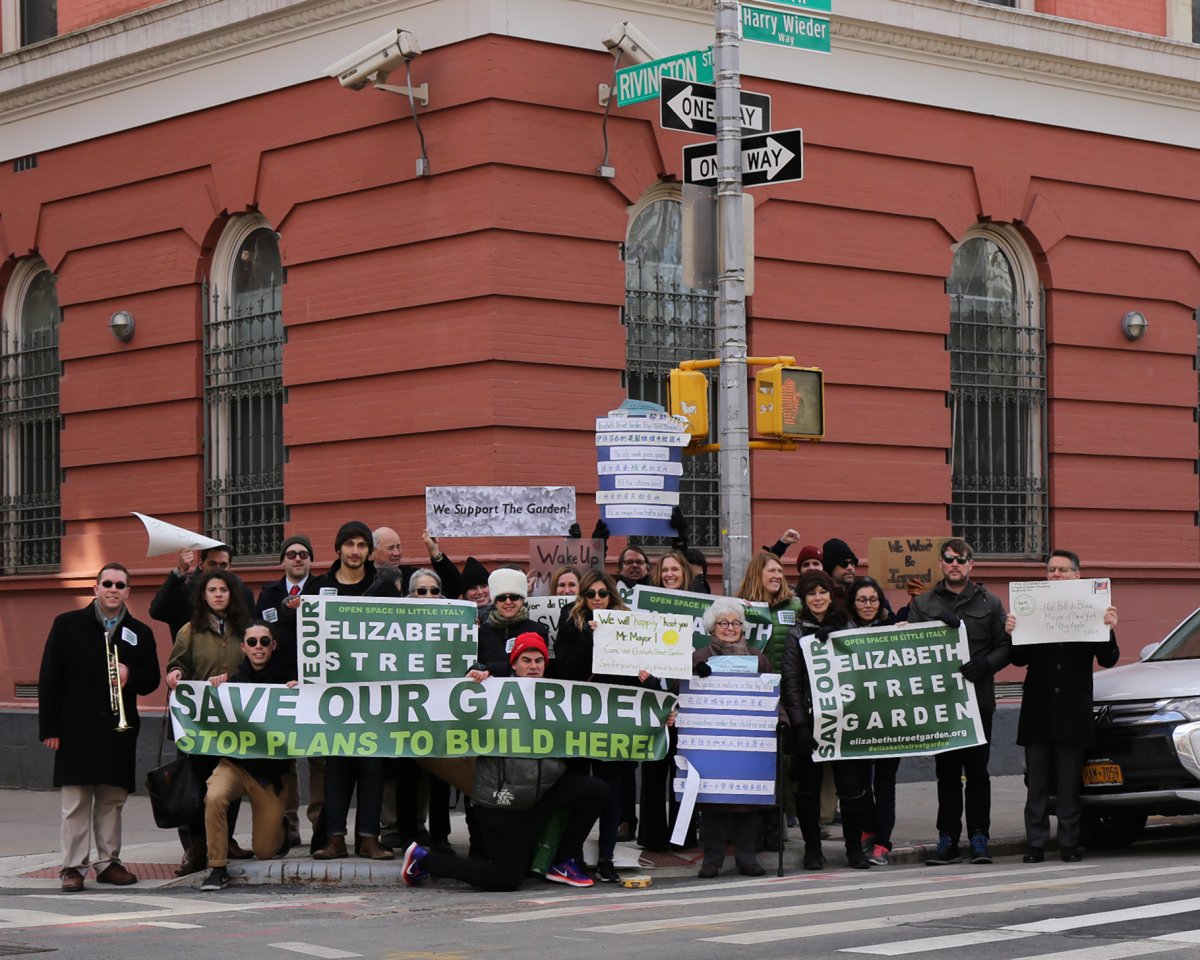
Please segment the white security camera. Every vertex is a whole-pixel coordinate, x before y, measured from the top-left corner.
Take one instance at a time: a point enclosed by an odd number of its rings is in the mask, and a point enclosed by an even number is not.
[[[628,20],[613,26],[601,42],[610,51],[620,51],[624,60],[636,65],[664,58],[665,54]]]
[[[391,70],[421,54],[420,46],[414,34],[400,28],[395,28],[376,40],[326,68],[323,72],[326,76],[336,77],[342,86],[357,90],[370,83],[383,83]]]

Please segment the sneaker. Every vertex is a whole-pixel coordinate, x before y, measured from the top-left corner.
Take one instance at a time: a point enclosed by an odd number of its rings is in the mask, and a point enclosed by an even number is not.
[[[579,866],[573,859],[567,859],[550,867],[544,875],[547,880],[580,888],[593,886],[593,880]]]
[[[598,881],[609,883],[616,883],[620,881],[619,875],[611,859],[598,860],[595,870],[595,876]]]
[[[862,833],[860,846],[865,856],[870,857],[876,844],[876,835],[873,833]]]
[[[890,852],[887,847],[879,844],[874,844],[868,856],[870,863],[881,866],[890,864]]]
[[[226,867],[214,867],[202,884],[200,888],[203,891],[210,891],[221,890],[229,885],[230,879]]]
[[[930,866],[947,865],[961,863],[962,859],[957,841],[953,840],[945,834],[939,836],[939,841],[934,849],[927,857],[925,863]]]
[[[989,855],[988,844],[988,838],[981,833],[976,833],[971,838],[970,846],[971,850],[970,863],[979,865],[992,864],[994,859]]]
[[[429,874],[428,870],[422,865],[423,860],[430,854],[428,849],[414,842],[406,848],[402,862],[402,878],[407,886],[418,886]]]

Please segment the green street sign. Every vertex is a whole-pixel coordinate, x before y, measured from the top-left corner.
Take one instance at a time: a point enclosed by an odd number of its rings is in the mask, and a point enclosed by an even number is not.
[[[714,77],[712,47],[702,49],[620,69],[616,73],[617,106],[621,107],[659,97],[660,79],[663,75],[681,80],[713,84]]]
[[[748,41],[830,54],[830,21],[825,18],[789,12],[775,8],[758,6],[743,2],[740,6],[740,21],[742,38]]]
[[[832,7],[832,0],[767,0],[772,4],[777,6],[797,8],[819,13],[831,13]]]

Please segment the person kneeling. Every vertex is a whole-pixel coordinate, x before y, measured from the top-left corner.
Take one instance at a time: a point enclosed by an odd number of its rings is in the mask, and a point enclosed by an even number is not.
[[[248,795],[252,810],[252,846],[254,854],[260,860],[272,859],[285,853],[285,798],[282,782],[290,761],[263,759],[242,759],[222,758],[208,780],[205,801],[205,818],[208,860],[211,870],[201,887],[202,890],[219,890],[228,885],[228,834],[226,820],[230,804]],[[214,687],[226,682],[297,685],[294,670],[284,659],[273,660],[276,640],[272,627],[262,620],[255,620],[246,628],[241,644],[244,660],[235,674],[214,676],[209,681]]]
[[[512,757],[483,756],[476,761],[472,798],[479,828],[483,836],[486,859],[471,856],[464,858],[439,855],[414,842],[406,849],[401,870],[406,884],[414,887],[427,877],[459,879],[488,891],[509,891],[517,889],[530,869],[540,832],[558,810],[567,813],[567,823],[545,879],[578,887],[592,887],[593,881],[570,855],[579,849],[609,801],[609,788],[603,781],[584,774],[567,772],[563,759],[536,760]],[[545,640],[537,633],[527,632],[515,637],[509,660],[516,677],[543,678],[548,654]],[[467,676],[479,683],[491,676],[486,670],[475,669]]]

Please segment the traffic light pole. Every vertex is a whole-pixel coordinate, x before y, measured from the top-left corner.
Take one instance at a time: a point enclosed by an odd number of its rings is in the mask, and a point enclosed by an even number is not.
[[[714,66],[716,92],[718,291],[716,307],[716,353],[719,358],[717,439],[719,443],[720,509],[725,594],[733,595],[751,558],[750,465],[747,396],[747,352],[745,306],[745,280],[741,151],[739,19],[739,0],[717,0]]]

